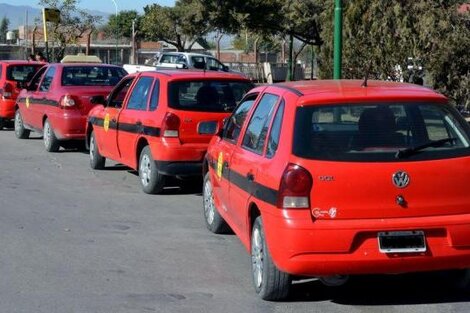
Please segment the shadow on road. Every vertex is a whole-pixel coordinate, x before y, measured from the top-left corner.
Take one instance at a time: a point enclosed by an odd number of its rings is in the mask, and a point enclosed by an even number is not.
[[[401,305],[424,304],[466,302],[470,301],[470,293],[453,285],[449,276],[445,273],[419,273],[417,274],[387,275],[361,276],[352,277],[350,281],[345,285],[341,287],[327,287],[317,280],[294,284],[292,290],[291,295],[288,301],[294,302],[303,301],[330,301],[338,304],[375,306],[384,305]]]

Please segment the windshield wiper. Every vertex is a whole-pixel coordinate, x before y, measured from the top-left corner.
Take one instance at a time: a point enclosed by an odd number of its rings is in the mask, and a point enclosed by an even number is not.
[[[395,158],[402,158],[407,157],[416,153],[424,149],[431,147],[440,147],[450,142],[452,143],[456,141],[458,139],[456,138],[447,138],[438,140],[434,141],[431,141],[427,143],[414,147],[398,150],[395,155]]]

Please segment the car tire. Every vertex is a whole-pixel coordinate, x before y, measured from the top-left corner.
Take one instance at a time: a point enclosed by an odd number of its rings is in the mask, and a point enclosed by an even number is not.
[[[92,169],[103,169],[105,165],[106,158],[102,156],[99,152],[99,150],[97,145],[94,131],[92,131],[90,137],[89,151],[90,161],[90,165]]]
[[[21,114],[19,110],[16,110],[15,115],[14,124],[15,136],[19,139],[25,139],[29,138],[30,132],[30,130],[26,129],[24,126],[24,125]]]
[[[255,220],[253,225],[251,237],[252,276],[255,289],[257,294],[264,300],[269,300],[273,301],[286,299],[289,293],[292,279],[290,275],[279,270],[277,268],[273,262],[268,249],[265,237],[261,216],[258,216]]]
[[[43,139],[46,151],[51,152],[58,152],[58,151],[60,147],[60,143],[55,134],[47,118],[44,123],[43,132]]]
[[[203,210],[204,218],[207,229],[213,233],[218,234],[223,234],[230,233],[231,231],[230,227],[219,213],[215,205],[213,197],[213,191],[212,184],[210,180],[209,172],[207,172],[204,177],[203,186]]]
[[[449,278],[451,287],[461,290],[468,291],[470,291],[470,269],[463,269],[461,270],[456,270],[448,271],[447,274],[447,278],[448,280]]]
[[[164,182],[164,176],[159,173],[154,160],[151,154],[149,146],[145,146],[141,152],[140,155],[138,168],[139,176],[142,188],[143,191],[148,194],[157,194],[163,192]]]
[[[2,130],[4,128],[5,124],[5,120],[4,119],[0,117],[0,130]]]

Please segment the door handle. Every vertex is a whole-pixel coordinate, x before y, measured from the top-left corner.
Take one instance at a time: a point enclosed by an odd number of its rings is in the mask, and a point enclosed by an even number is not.
[[[138,126],[142,126],[142,122],[141,121],[137,121],[136,124]]]
[[[252,181],[250,182],[254,181],[255,177],[253,173],[248,173],[247,176],[248,181]]]
[[[116,123],[116,118],[112,118],[111,121],[111,122]]]
[[[224,162],[223,165],[224,168],[229,168],[229,163],[228,162]]]

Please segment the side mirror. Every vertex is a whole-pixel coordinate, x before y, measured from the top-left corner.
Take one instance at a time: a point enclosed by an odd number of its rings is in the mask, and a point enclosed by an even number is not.
[[[223,71],[225,72],[229,72],[229,70],[230,70],[228,66],[224,65],[223,66]]]
[[[98,96],[93,96],[90,98],[90,102],[94,105],[105,105],[106,103],[106,99],[105,97],[101,95],[96,95]]]
[[[230,118],[228,117],[224,118],[223,121],[222,125],[223,125],[218,131],[215,135],[221,138],[222,138],[223,135],[226,127],[227,127],[228,122]]]

